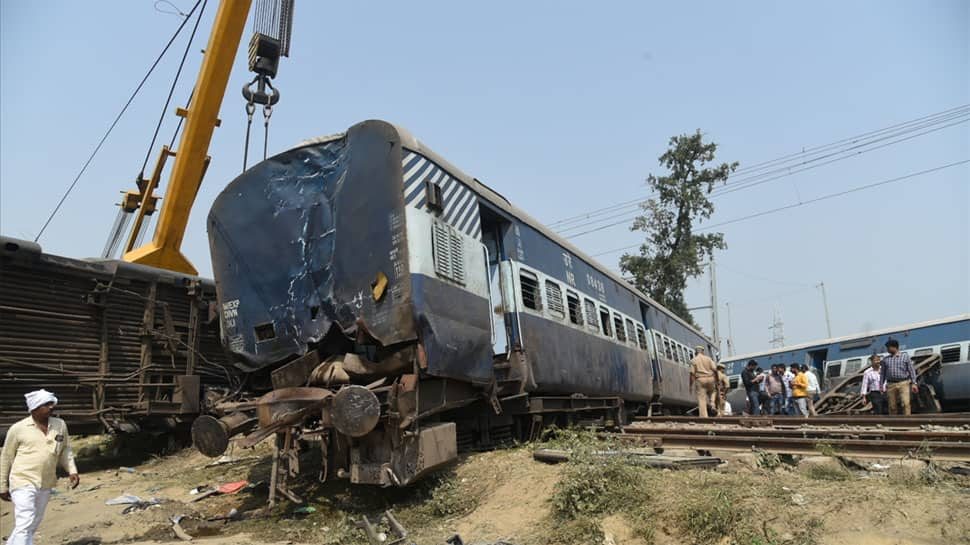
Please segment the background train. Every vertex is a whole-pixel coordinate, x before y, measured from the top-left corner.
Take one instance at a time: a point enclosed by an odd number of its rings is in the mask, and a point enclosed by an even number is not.
[[[204,419],[195,430],[196,443],[213,455],[221,453],[230,435],[249,430],[241,423],[258,418],[260,426],[241,442],[245,445],[276,432],[281,452],[296,447],[295,436],[321,441],[329,472],[361,483],[406,484],[431,468],[454,458],[457,447],[481,446],[529,434],[545,424],[589,419],[616,423],[653,404],[676,411],[695,404],[688,386],[689,361],[697,344],[711,349],[710,339],[524,213],[501,195],[447,162],[400,127],[381,121],[365,121],[340,134],[310,141],[256,165],[231,182],[216,200],[207,219],[211,252],[221,313],[223,342],[242,368],[272,391],[255,402],[226,406],[222,420]]]
[[[941,355],[941,370],[933,385],[943,409],[950,411],[970,411],[970,313],[946,318],[904,325],[868,332],[827,339],[765,351],[730,357],[723,360],[733,388],[738,387],[741,373],[747,361],[754,359],[765,369],[776,363],[789,365],[793,363],[808,365],[816,369],[823,391],[834,386],[846,377],[868,367],[868,357],[873,354],[886,355],[885,342],[892,337],[900,343],[900,350],[915,358],[936,354]],[[732,391],[728,398],[739,413],[744,404],[744,394]]]
[[[66,420],[72,433],[111,431],[130,432],[148,428],[166,430],[189,425],[206,405],[206,391],[213,402],[239,388],[244,377],[229,361],[221,345],[215,311],[215,287],[210,280],[114,260],[78,260],[44,253],[37,243],[0,236],[0,403],[0,433],[27,414],[23,394],[41,387],[51,390],[60,398],[56,414]]]

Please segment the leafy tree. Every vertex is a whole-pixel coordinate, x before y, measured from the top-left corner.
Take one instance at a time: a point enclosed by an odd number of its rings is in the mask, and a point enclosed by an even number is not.
[[[670,172],[663,176],[650,175],[646,182],[656,195],[640,205],[645,213],[635,219],[630,230],[646,232],[646,241],[640,246],[639,255],[624,254],[620,261],[621,269],[632,276],[634,285],[690,323],[695,324],[682,295],[688,279],[702,274],[702,263],[713,255],[714,250],[727,248],[722,233],[694,234],[695,223],[709,218],[715,209],[708,196],[716,185],[724,182],[738,166],[738,162],[714,164],[717,143],[711,142],[705,143],[699,129],[694,133],[671,137],[667,151],[657,159]]]

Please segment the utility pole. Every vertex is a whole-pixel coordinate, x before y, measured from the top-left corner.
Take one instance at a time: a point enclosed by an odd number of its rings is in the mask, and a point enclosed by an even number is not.
[[[774,310],[772,325],[768,328],[772,333],[770,340],[770,344],[772,348],[782,348],[784,345],[784,340],[783,323],[779,309]]]
[[[825,318],[827,333],[828,338],[832,338],[832,333],[830,321],[829,309],[827,300],[827,296],[825,287],[824,282],[820,282],[817,286],[821,289]]]
[[[727,313],[728,327],[728,337],[726,341],[726,345],[729,357],[733,357],[735,353],[733,341],[733,331],[731,315],[730,306],[730,302],[726,302],[725,305]]]
[[[718,311],[717,288],[714,259],[712,255],[709,265],[711,307],[712,317],[712,328],[713,342],[719,357],[721,348],[719,334]]]

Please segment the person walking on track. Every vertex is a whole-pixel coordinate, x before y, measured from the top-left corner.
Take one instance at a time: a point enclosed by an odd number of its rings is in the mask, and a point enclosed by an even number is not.
[[[886,407],[886,383],[882,376],[881,363],[881,357],[873,354],[870,358],[870,367],[864,373],[860,390],[861,396],[872,405],[872,413],[878,415],[883,415],[887,414]]]
[[[715,380],[717,372],[714,361],[709,357],[705,355],[705,349],[702,345],[695,347],[696,356],[690,362],[689,386],[695,389],[698,405],[698,413],[700,417],[708,417],[708,406],[712,404],[714,395],[716,391],[716,385]]]
[[[882,377],[886,384],[889,412],[894,415],[902,414],[911,415],[911,401],[910,394],[918,392],[916,372],[912,361],[909,355],[899,350],[899,344],[897,340],[890,338],[885,345],[889,355],[882,360]]]
[[[30,415],[12,425],[7,432],[0,459],[0,499],[13,502],[14,509],[14,524],[12,532],[7,540],[6,545],[33,545],[33,537],[42,519],[57,479],[56,469],[59,464],[69,475],[70,488],[76,488],[79,483],[79,477],[69,439],[67,426],[64,421],[51,415],[58,400],[51,392],[41,389],[24,395]]]

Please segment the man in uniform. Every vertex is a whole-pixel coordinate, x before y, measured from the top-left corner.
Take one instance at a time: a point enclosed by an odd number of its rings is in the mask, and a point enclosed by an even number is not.
[[[890,355],[882,359],[881,377],[886,385],[886,389],[890,414],[895,415],[901,414],[906,415],[911,415],[911,406],[910,393],[917,393],[918,389],[916,373],[912,359],[904,352],[900,352],[898,340],[889,339],[885,346]]]
[[[716,404],[718,416],[725,416],[725,407],[727,394],[730,388],[730,381],[726,373],[726,367],[723,363],[719,362],[716,365],[716,382],[717,402]]]
[[[71,488],[76,488],[80,481],[69,441],[67,426],[64,421],[51,415],[58,400],[51,392],[41,389],[24,395],[30,415],[12,425],[7,433],[0,460],[0,499],[14,502],[14,526],[6,545],[33,545],[33,537],[40,523],[57,479],[56,469],[59,464],[68,472]]]
[[[705,350],[704,346],[697,346],[695,349],[696,356],[690,362],[689,386],[695,389],[698,402],[698,413],[700,417],[708,417],[708,406],[712,404],[713,398],[716,391],[716,386],[715,379],[717,371],[714,361],[704,354]]]

